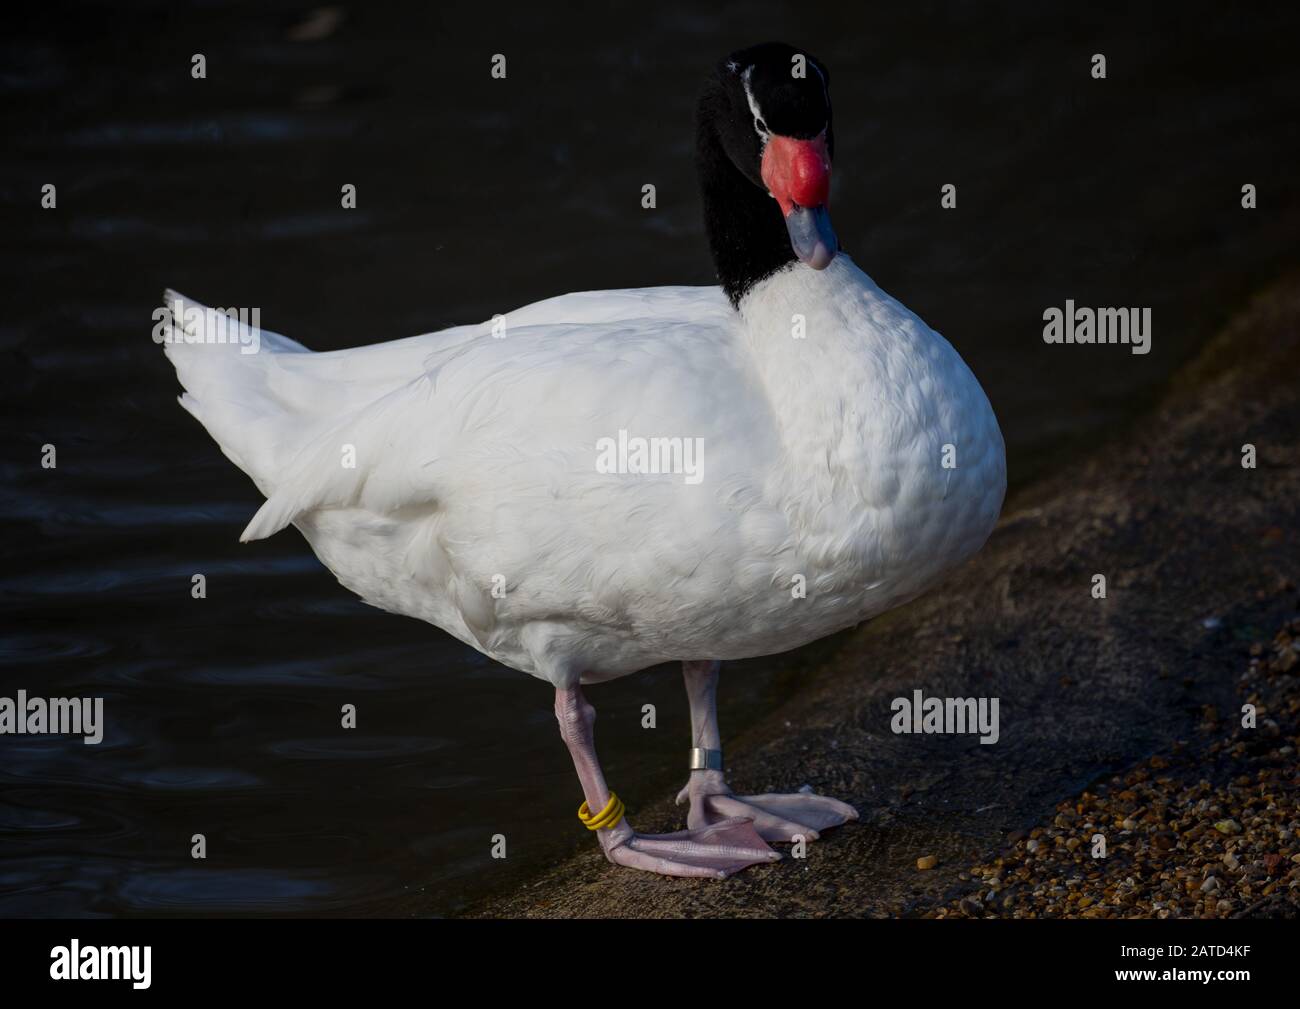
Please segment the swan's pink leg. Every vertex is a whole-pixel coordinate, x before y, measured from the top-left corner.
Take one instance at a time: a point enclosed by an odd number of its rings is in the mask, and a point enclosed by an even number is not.
[[[723,820],[739,817],[751,818],[759,834],[767,841],[790,841],[798,837],[814,841],[824,829],[858,819],[858,812],[845,802],[807,792],[735,796],[727,785],[722,769],[691,770],[688,783],[677,796],[678,804],[689,800],[688,828],[699,829]],[[720,663],[711,661],[687,661],[683,666],[690,707],[694,747],[721,753],[721,743],[716,710],[716,695]]]
[[[595,831],[607,858],[614,863],[665,875],[722,878],[751,865],[778,860],[781,856],[764,842],[749,819],[722,817],[697,829],[662,835],[641,835],[636,833],[624,819],[612,827]],[[594,710],[576,685],[571,688],[557,688],[555,710],[561,733],[573,759],[588,809],[599,812],[611,799],[594,748]]]

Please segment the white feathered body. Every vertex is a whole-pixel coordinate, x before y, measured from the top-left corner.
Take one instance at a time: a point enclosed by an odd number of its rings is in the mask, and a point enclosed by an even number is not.
[[[741,658],[787,650],[847,627],[914,597],[983,545],[997,518],[1005,488],[1004,444],[980,385],[951,346],[840,255],[823,272],[795,265],[759,283],[734,311],[718,288],[672,287],[574,294],[537,303],[492,322],[351,350],[312,354],[294,342],[263,331],[256,355],[229,344],[171,342],[166,348],[188,393],[181,400],[268,498],[243,535],[256,540],[294,523],[342,584],[375,606],[430,622],[495,659],[563,686],[614,678],[665,660]],[[630,437],[702,439],[702,476],[601,472],[598,445],[622,431]]]

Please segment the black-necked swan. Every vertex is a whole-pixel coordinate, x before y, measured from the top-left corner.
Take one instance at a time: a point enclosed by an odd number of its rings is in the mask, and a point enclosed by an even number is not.
[[[343,585],[377,607],[430,622],[493,659],[552,683],[561,735],[571,752],[585,800],[578,813],[613,863],[670,875],[719,877],[781,856],[765,842],[806,838],[858,816],[852,805],[811,793],[735,796],[725,782],[715,704],[719,661],[783,652],[858,623],[914,597],[983,545],[999,513],[1005,490],[1004,445],[991,407],[977,380],[948,342],[873,283],[839,248],[827,214],[833,143],[828,70],[810,54],[771,42],[736,52],[719,63],[699,98],[695,140],[706,227],[720,284],[573,293],[521,308],[501,318],[379,345],[319,354],[167,292],[158,335],[186,391],[180,401],[267,498],[240,538],[261,540],[293,523]],[[681,801],[689,801],[688,830],[658,837],[635,833],[600,769],[584,687],[668,661],[683,662],[694,736]]]

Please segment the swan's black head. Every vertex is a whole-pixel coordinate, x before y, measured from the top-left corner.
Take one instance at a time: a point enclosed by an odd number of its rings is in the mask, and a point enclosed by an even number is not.
[[[839,250],[828,212],[833,136],[828,70],[806,51],[781,43],[766,43],[738,51],[723,59],[705,85],[697,110],[697,158],[705,206],[706,224],[720,280],[735,305],[756,282],[797,259],[817,270],[826,268]]]

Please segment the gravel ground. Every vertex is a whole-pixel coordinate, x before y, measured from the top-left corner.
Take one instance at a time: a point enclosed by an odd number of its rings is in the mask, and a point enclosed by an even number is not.
[[[971,880],[968,893],[931,913],[932,917],[1035,917],[1134,918],[1300,917],[1300,766],[1295,759],[1300,733],[1300,621],[1289,621],[1267,646],[1255,643],[1237,689],[1242,708],[1224,712],[1207,705],[1194,736],[1056,807],[1054,817],[1027,831],[1016,831],[1007,839],[1013,843],[992,860],[972,867],[962,878]],[[1254,709],[1253,725],[1245,726],[1247,704]]]

